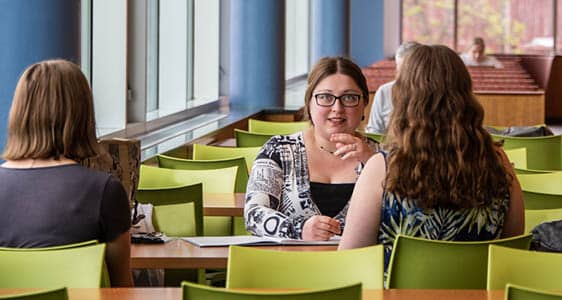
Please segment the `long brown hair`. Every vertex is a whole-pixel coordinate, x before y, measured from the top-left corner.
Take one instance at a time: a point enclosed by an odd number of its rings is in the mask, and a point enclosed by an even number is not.
[[[62,156],[78,161],[98,154],[98,145],[96,140],[94,111],[92,94],[86,79],[77,65],[71,62],[63,60],[49,60],[34,64],[27,68],[20,78],[16,88],[9,116],[7,142],[2,158],[9,160],[16,160],[30,158],[53,158],[58,159]]]
[[[509,193],[510,176],[504,168],[491,137],[482,126],[484,113],[483,109],[473,94],[471,78],[463,62],[455,52],[444,46],[424,46],[416,47],[405,59],[392,90],[394,108],[391,117],[388,136],[385,141],[389,151],[387,172],[385,184],[388,191],[416,200],[419,206],[426,207],[443,206],[461,208],[479,207],[490,203],[493,198],[504,197]]]
[[[360,67],[351,60],[344,57],[339,56],[337,57],[324,57],[318,60],[318,61],[313,67],[308,77],[308,86],[305,95],[305,107],[307,114],[307,116],[310,120],[310,102],[312,98],[312,94],[317,85],[324,79],[329,76],[335,74],[342,74],[351,77],[360,89],[362,94],[363,101],[367,106],[369,99],[369,94],[366,79],[362,72]]]

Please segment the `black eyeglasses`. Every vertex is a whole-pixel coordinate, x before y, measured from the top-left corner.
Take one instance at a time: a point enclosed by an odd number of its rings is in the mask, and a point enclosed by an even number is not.
[[[345,107],[354,107],[358,105],[362,95],[354,94],[344,94],[340,96],[336,96],[331,94],[325,93],[322,93],[314,95],[317,105],[325,107],[329,107],[334,105],[336,100],[339,99],[341,104]]]

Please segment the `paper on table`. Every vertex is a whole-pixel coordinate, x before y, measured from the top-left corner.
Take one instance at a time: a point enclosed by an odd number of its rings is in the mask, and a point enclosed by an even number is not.
[[[331,239],[326,241],[307,241],[295,239],[289,239],[269,237],[263,236],[264,237],[254,236],[205,236],[203,237],[186,237],[182,239],[191,243],[199,247],[211,247],[237,245],[251,245],[255,246],[264,245],[337,245],[339,242],[340,236],[335,236]]]

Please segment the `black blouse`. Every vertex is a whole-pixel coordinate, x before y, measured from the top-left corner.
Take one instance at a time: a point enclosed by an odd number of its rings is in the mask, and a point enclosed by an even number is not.
[[[310,182],[311,194],[313,200],[323,215],[334,217],[342,210],[350,199],[355,185],[354,183],[350,183],[332,184],[326,183]]]

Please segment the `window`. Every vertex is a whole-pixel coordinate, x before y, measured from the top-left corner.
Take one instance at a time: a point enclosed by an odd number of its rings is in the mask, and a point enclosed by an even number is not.
[[[443,44],[454,48],[454,0],[404,0],[402,5],[402,41],[417,41],[426,44]]]
[[[285,64],[285,79],[288,80],[308,73],[309,61],[308,57],[309,55],[309,0],[286,0],[286,19]]]
[[[553,46],[553,27],[552,0],[537,0],[533,1],[521,0],[458,0],[459,17],[458,22],[458,50],[463,51],[469,47],[474,36],[481,36],[486,42],[487,52],[493,53],[538,54],[550,53]]]
[[[556,0],[538,0],[534,1],[522,0],[442,0],[438,1],[420,0],[402,0],[402,41],[413,40],[431,44],[444,44],[460,52],[465,51],[470,45],[474,37],[481,36],[486,42],[487,52],[496,53],[535,54],[548,54],[554,50],[554,12],[553,8]]]

